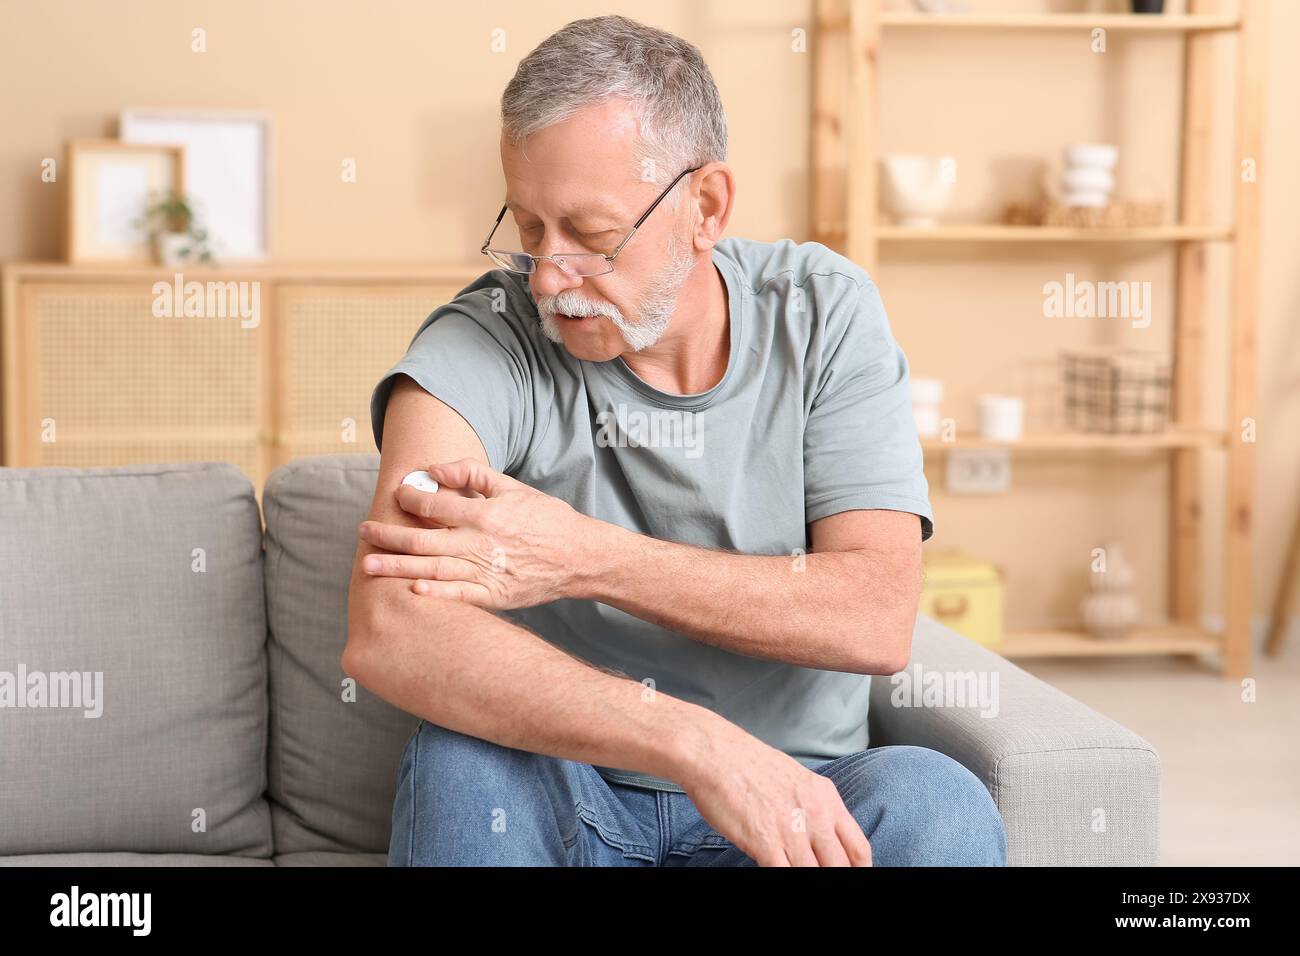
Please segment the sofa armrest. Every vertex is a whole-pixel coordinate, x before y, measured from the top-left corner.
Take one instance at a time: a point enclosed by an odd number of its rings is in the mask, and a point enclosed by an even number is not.
[[[1160,759],[1152,745],[1133,732],[1019,668],[1002,657],[930,619],[918,615],[909,666],[895,675],[873,677],[869,713],[871,746],[910,745],[935,749],[959,761],[985,783],[1003,816],[1010,865],[1155,865],[1158,858]]]

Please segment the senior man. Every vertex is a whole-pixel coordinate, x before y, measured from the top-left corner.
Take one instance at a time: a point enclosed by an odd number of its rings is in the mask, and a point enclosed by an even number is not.
[[[723,238],[736,195],[720,96],[698,49],[673,35],[615,15],[570,22],[521,61],[501,100],[505,203],[481,249],[496,266],[431,315],[374,392],[371,417],[382,460],[371,515],[360,527],[342,668],[375,694],[421,718],[400,759],[389,865],[1004,865],[1002,819],[982,782],[953,759],[925,747],[866,747],[869,680],[906,667],[919,596],[921,543],[934,529],[903,354],[892,336],[876,285],[859,266],[821,245]],[[441,486],[432,493],[402,483],[423,469]]]

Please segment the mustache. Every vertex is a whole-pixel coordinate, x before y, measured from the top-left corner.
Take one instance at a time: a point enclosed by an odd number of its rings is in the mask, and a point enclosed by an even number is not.
[[[554,295],[546,295],[535,298],[538,311],[544,315],[562,314],[580,317],[603,316],[614,318],[622,316],[619,310],[611,304],[589,300],[569,290]]]

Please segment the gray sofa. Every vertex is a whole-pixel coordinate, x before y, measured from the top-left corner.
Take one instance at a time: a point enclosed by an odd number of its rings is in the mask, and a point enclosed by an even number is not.
[[[358,524],[367,510],[377,475],[378,455],[336,455],[298,460],[274,472],[264,490],[265,531],[251,483],[229,463],[196,463],[99,468],[0,469],[0,680],[27,691],[0,707],[0,863],[8,865],[385,865],[398,758],[418,720],[346,681],[339,664],[346,634],[346,595]],[[1004,817],[1012,864],[1155,864],[1157,855],[1160,758],[1146,741],[990,652],[924,618],[916,626],[912,663],[925,671],[998,673],[999,713],[990,719],[971,707],[895,707],[888,678],[875,678],[870,709],[871,746],[910,744],[935,748],[963,762],[987,785]]]

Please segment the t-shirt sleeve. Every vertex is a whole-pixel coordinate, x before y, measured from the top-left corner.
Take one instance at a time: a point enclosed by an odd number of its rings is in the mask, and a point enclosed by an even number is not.
[[[371,418],[375,442],[382,452],[383,423],[389,394],[397,374],[405,373],[429,393],[451,407],[467,421],[482,442],[491,468],[506,473],[514,471],[522,460],[532,428],[531,390],[522,351],[515,347],[513,333],[501,315],[493,315],[488,324],[473,315],[452,306],[443,306],[431,315],[412,340],[404,356],[380,379],[371,396]]]
[[[868,281],[840,302],[827,322],[823,359],[804,433],[805,506],[807,523],[846,510],[877,509],[910,512],[920,516],[923,542],[933,534],[933,520],[921,447],[911,407],[908,362],[892,335],[876,285]]]

